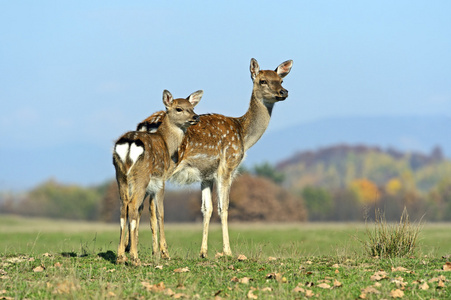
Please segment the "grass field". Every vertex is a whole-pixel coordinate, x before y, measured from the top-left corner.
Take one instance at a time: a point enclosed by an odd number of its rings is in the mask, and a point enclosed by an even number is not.
[[[221,231],[217,223],[211,226],[209,238],[209,259],[199,259],[202,224],[167,224],[166,231],[171,260],[162,260],[151,256],[151,233],[147,222],[141,222],[139,253],[143,265],[139,267],[115,264],[119,230],[119,224],[84,223],[21,218],[0,215],[0,299],[21,299],[25,298],[54,299],[158,299],[165,298],[226,299],[300,299],[312,297],[322,299],[378,299],[400,297],[407,299],[451,299],[450,279],[451,272],[444,270],[446,262],[451,260],[451,224],[425,224],[422,230],[416,255],[409,258],[383,259],[371,258],[366,255],[359,240],[365,240],[365,224],[259,224],[230,224],[230,237],[233,257],[214,257],[222,248]],[[244,255],[247,259],[239,260],[237,255]]]

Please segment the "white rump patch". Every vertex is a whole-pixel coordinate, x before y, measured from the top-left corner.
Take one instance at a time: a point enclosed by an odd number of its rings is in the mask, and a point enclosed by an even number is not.
[[[144,152],[144,148],[140,146],[138,146],[134,143],[132,143],[130,149],[130,154],[129,154],[131,161],[132,159],[133,165],[136,162],[140,155]]]
[[[128,153],[129,148],[129,144],[127,143],[123,144],[117,144],[115,148],[115,151],[116,153],[119,157],[122,162],[125,163],[126,158]]]

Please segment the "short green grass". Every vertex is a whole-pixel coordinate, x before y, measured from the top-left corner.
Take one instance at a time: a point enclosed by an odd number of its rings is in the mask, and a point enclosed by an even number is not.
[[[161,260],[151,256],[151,237],[147,222],[141,223],[139,254],[143,265],[139,267],[115,264],[119,230],[118,224],[84,223],[19,218],[0,215],[0,298],[11,299],[160,299],[169,298],[223,299],[303,299],[313,295],[320,299],[356,299],[364,295],[368,299],[392,298],[392,292],[398,289],[402,291],[405,299],[451,299],[451,272],[442,270],[451,253],[451,224],[425,224],[421,232],[416,254],[408,258],[377,259],[366,256],[359,239],[365,239],[365,224],[230,224],[230,239],[234,257],[214,257],[222,248],[220,227],[215,223],[211,228],[209,238],[209,259],[199,259],[202,224],[166,224],[166,231],[171,260]],[[382,270],[386,272],[378,282],[371,278],[374,273]],[[364,290],[373,286],[377,293]],[[239,254],[246,256],[245,260],[237,260]]]

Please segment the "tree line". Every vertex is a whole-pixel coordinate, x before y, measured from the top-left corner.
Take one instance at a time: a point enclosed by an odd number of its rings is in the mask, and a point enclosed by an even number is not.
[[[299,153],[288,159],[274,166],[268,163],[257,164],[251,168],[242,167],[232,186],[230,197],[229,217],[231,221],[260,221],[283,222],[314,221],[362,221],[368,218],[373,218],[377,210],[383,211],[387,220],[397,221],[405,207],[412,219],[435,221],[451,221],[451,162],[445,158],[439,148],[434,149],[429,155],[414,153],[404,153],[390,149],[384,150],[375,147],[339,145],[313,151]],[[49,180],[29,191],[19,194],[0,193],[0,212],[20,215],[81,220],[116,222],[119,218],[119,198],[116,181],[112,180],[96,186],[84,187],[59,183],[55,180]],[[201,195],[197,186],[190,189],[167,190],[165,197],[165,221],[170,222],[192,222],[201,220]],[[148,201],[146,201],[143,220],[148,219]],[[213,215],[213,220],[219,220],[215,209]]]

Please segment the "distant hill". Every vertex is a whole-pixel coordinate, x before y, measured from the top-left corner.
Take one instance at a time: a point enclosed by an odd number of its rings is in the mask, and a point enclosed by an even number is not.
[[[451,178],[451,160],[445,159],[440,148],[436,148],[429,154],[403,152],[391,149],[386,150],[376,147],[337,145],[319,149],[315,151],[300,152],[281,162],[276,165],[276,170],[285,174],[285,185],[291,189],[299,191],[307,186],[319,186],[329,189],[340,189],[349,187],[353,181],[364,179],[373,182],[378,186],[385,187],[392,180],[396,180],[405,187],[425,192],[438,185],[442,180]]]
[[[249,150],[245,162],[248,166],[265,161],[275,163],[285,159],[300,151],[313,150],[331,145],[342,144],[360,144],[388,148],[392,148],[408,152],[418,152],[429,153],[435,146],[440,146],[445,156],[451,159],[451,118],[440,116],[429,116],[425,117],[409,116],[400,117],[383,116],[379,117],[364,117],[330,118],[297,125],[282,130],[270,131],[266,132],[258,143]]]

